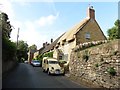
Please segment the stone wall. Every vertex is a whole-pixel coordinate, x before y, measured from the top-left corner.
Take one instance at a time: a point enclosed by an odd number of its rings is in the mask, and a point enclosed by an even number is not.
[[[105,44],[95,46],[85,49],[73,50],[71,56],[69,66],[70,74],[70,78],[76,81],[77,82],[87,85],[89,87],[97,87],[114,88],[120,88],[120,56],[120,50],[118,50],[118,43],[120,40],[113,40],[115,41],[110,41],[105,43]]]
[[[13,60],[6,61],[2,61],[2,75],[3,77],[7,75],[10,71],[18,65],[18,61],[17,63],[15,56]]]

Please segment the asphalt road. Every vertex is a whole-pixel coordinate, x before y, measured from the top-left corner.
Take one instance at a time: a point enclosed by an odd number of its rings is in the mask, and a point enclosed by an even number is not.
[[[6,88],[82,88],[84,87],[70,80],[65,76],[59,75],[55,76],[57,75],[52,75],[50,76],[46,73],[42,72],[42,68],[40,67],[34,67],[28,64],[20,63],[16,69],[14,69],[11,73],[10,72],[8,76],[3,79],[2,83],[2,87],[3,89]]]

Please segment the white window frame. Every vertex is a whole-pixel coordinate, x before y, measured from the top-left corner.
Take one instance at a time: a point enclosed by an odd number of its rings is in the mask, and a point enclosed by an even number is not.
[[[90,39],[90,33],[88,32],[85,33],[85,38],[88,39]]]

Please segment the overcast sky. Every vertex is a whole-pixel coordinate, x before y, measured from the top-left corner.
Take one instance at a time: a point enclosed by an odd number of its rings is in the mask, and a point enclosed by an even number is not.
[[[115,21],[118,17],[118,4],[117,0],[115,1],[117,2],[109,2],[110,0],[107,2],[92,2],[92,0],[87,0],[87,2],[81,2],[77,0],[74,1],[76,2],[71,2],[65,1],[67,2],[61,2],[58,0],[56,0],[60,2],[55,2],[55,0],[49,0],[49,2],[46,2],[47,0],[44,0],[45,2],[43,2],[40,0],[35,1],[32,0],[25,2],[25,0],[4,0],[0,0],[0,10],[8,14],[10,20],[15,29],[12,30],[11,35],[11,39],[12,41],[16,41],[17,37],[17,31],[20,27],[19,40],[23,40],[27,42],[29,45],[36,44],[38,48],[38,49],[43,46],[42,45],[45,41],[50,42],[50,39],[53,38],[53,40],[54,40],[60,36],[62,34],[70,29],[76,24],[87,17],[87,9],[89,5],[89,4],[93,6],[95,10],[95,17],[102,30],[107,37],[107,30],[113,26]]]

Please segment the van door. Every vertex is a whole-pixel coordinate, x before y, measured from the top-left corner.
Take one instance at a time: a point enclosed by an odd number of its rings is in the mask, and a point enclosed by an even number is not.
[[[42,66],[45,71],[46,67],[46,59],[44,59],[42,65]]]
[[[46,72],[47,70],[47,61],[49,60],[45,59],[44,62],[44,68]]]
[[[47,72],[48,67],[49,68],[48,64],[48,60],[45,60],[45,69]]]

